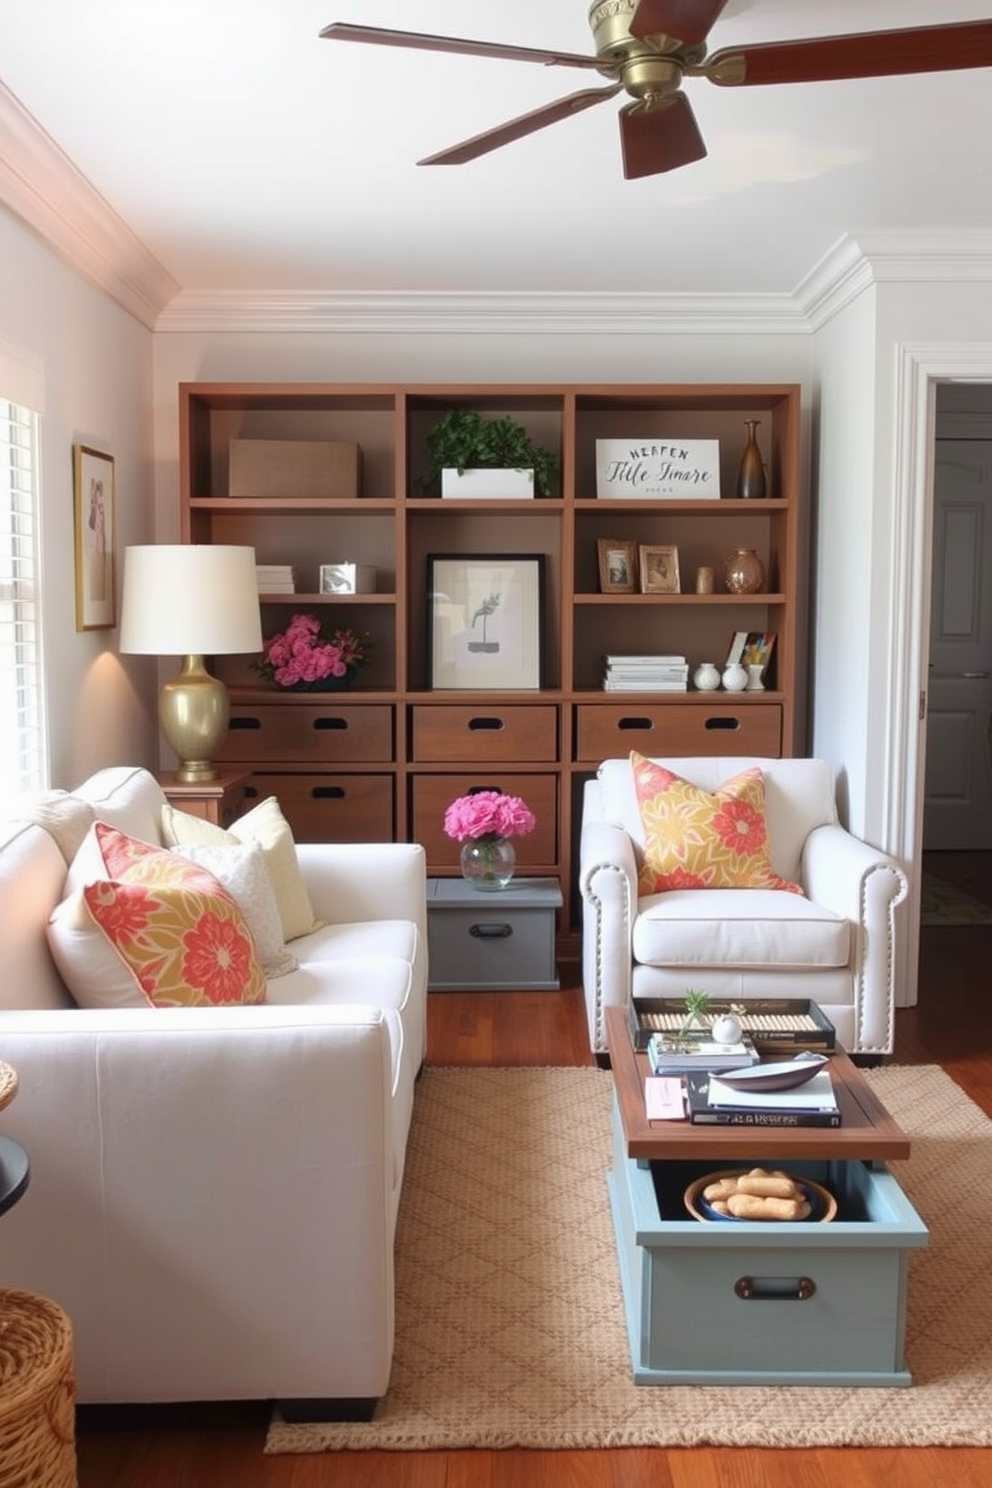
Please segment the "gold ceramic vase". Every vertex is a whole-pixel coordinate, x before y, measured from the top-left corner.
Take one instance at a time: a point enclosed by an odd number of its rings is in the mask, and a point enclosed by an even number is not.
[[[763,499],[766,495],[766,478],[765,469],[756,435],[760,420],[749,419],[744,421],[748,432],[747,439],[743,453],[737,482],[737,496],[741,499]]]

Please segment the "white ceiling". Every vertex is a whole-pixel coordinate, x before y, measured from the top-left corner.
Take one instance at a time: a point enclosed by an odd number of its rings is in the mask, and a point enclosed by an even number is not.
[[[749,294],[790,293],[842,236],[908,230],[954,231],[992,227],[992,69],[893,79],[730,90],[689,78],[685,84],[710,153],[706,160],[671,174],[627,182],[622,176],[615,98],[462,167],[416,167],[415,160],[575,90],[599,84],[597,75],[502,61],[332,43],[317,36],[333,20],[591,53],[585,0],[157,0],[0,0],[0,79],[185,291],[466,292]],[[989,18],[992,5],[971,0],[730,0],[710,36],[711,51],[733,44]]]

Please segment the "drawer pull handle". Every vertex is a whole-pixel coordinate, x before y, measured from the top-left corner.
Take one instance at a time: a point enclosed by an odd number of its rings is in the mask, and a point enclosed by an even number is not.
[[[229,719],[229,728],[233,731],[260,730],[262,726],[261,720],[256,717],[248,716],[236,716]]]
[[[349,726],[347,719],[342,717],[321,717],[314,720],[312,726],[316,730],[347,730]]]
[[[716,716],[707,719],[704,724],[704,729],[712,731],[723,730],[738,731],[741,726],[739,718],[735,716]]]
[[[328,786],[315,786],[311,791],[311,796],[313,800],[330,799],[343,799],[346,793],[343,787],[339,786]]]
[[[742,1276],[735,1282],[734,1289],[737,1296],[743,1300],[808,1300],[816,1294],[816,1285],[812,1278],[805,1276],[794,1278],[758,1278],[750,1276]]]
[[[617,726],[619,731],[651,731],[654,727],[654,723],[650,718],[633,716],[634,717],[625,717],[620,719]]]
[[[244,794],[247,799],[254,799],[258,797],[259,793],[258,788],[251,785],[246,785],[244,788]]]
[[[513,935],[512,925],[505,923],[475,923],[470,926],[469,934],[474,937],[482,939],[488,939],[507,938]]]
[[[501,731],[505,726],[503,720],[497,717],[476,717],[469,720],[467,728],[471,731]]]
[[[493,792],[497,794],[503,794],[502,787],[495,785],[478,784],[469,787],[465,794],[472,795],[484,792]]]

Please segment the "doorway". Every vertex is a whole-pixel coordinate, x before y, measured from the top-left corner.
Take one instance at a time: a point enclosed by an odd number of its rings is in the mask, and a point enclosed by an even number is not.
[[[992,387],[979,384],[943,384],[936,388],[926,754],[924,783],[921,929],[934,924],[968,925],[982,922],[982,911],[992,905]]]

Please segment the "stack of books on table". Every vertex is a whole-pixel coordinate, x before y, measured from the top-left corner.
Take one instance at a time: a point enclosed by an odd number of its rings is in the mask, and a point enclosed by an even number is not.
[[[256,564],[256,580],[259,593],[267,594],[296,592],[294,567],[287,564]]]
[[[688,664],[685,655],[626,655],[620,654],[605,656],[604,690],[611,692],[641,692],[686,691],[688,687]]]
[[[748,1035],[742,1035],[741,1041],[730,1044],[717,1042],[704,1036],[689,1034],[680,1037],[656,1033],[651,1036],[647,1046],[647,1055],[652,1074],[662,1076],[691,1071],[702,1072],[740,1069],[757,1064],[761,1057]]]
[[[769,1127],[837,1127],[841,1125],[841,1115],[829,1070],[823,1069],[799,1087],[777,1092],[735,1090],[720,1080],[718,1075],[707,1072],[689,1072],[684,1076],[690,1123],[742,1125]]]

